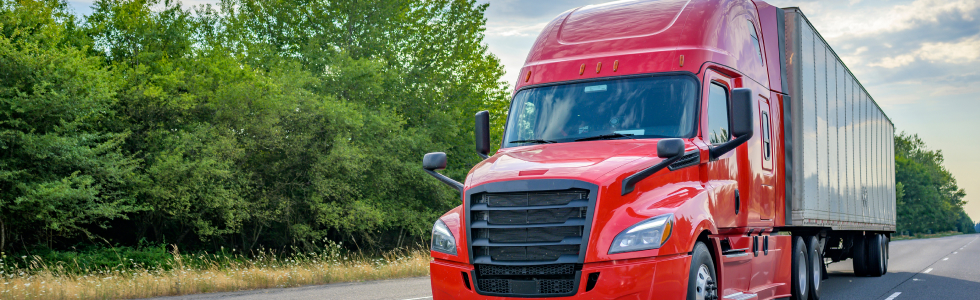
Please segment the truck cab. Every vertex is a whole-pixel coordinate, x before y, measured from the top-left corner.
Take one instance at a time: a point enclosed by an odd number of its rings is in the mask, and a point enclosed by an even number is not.
[[[792,148],[787,147],[792,78],[787,75],[784,10],[761,1],[739,0],[659,0],[651,1],[620,1],[568,10],[544,27],[518,76],[499,150],[490,154],[487,112],[476,115],[477,152],[487,158],[473,167],[462,184],[435,172],[445,167],[447,158],[443,153],[428,153],[422,162],[427,172],[459,190],[463,204],[442,216],[434,225],[431,270],[433,299],[500,299],[523,298],[593,299],[817,299],[826,252],[834,227],[794,227],[792,205]],[[852,247],[839,248],[846,257]]]

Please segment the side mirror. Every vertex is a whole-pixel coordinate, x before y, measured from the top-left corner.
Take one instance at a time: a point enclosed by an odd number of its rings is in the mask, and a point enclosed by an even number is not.
[[[732,126],[731,131],[734,136],[739,137],[746,135],[752,136],[753,132],[753,119],[754,113],[752,97],[753,91],[747,88],[732,89]]]
[[[423,168],[425,172],[446,184],[456,189],[462,193],[464,185],[450,178],[436,172],[435,170],[445,169],[447,164],[447,155],[442,152],[434,152],[423,155]]]
[[[474,129],[476,150],[483,159],[487,159],[490,151],[489,119],[489,111],[481,111],[475,114],[475,131]]]
[[[447,165],[447,155],[442,152],[432,152],[424,155],[423,162],[423,168],[431,171],[445,169]]]
[[[711,160],[714,160],[738,147],[752,138],[754,134],[754,117],[755,113],[753,101],[753,90],[746,88],[732,89],[731,96],[731,119],[732,123],[731,128],[732,135],[736,138],[727,142],[714,147],[709,150]]]
[[[683,139],[663,139],[658,141],[657,148],[657,153],[658,157],[666,159],[681,155],[684,153],[685,147]]]

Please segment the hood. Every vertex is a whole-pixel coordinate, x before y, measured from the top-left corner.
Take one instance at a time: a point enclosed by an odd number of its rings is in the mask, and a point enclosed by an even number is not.
[[[661,160],[656,157],[657,139],[645,139],[643,140],[613,140],[548,144],[501,149],[495,155],[475,166],[467,177],[465,185],[469,187],[491,182],[505,180],[520,180],[554,178],[565,178],[582,180],[600,184],[606,179],[602,176],[622,167],[641,163],[646,164],[654,164]]]

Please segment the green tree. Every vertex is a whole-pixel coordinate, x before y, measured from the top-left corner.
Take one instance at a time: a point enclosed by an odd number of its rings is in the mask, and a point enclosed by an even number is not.
[[[944,158],[941,150],[929,150],[919,136],[902,133],[895,137],[897,196],[898,231],[907,230],[911,232],[941,231],[952,230],[966,232],[973,222],[962,208],[967,203],[963,199],[967,193],[957,186],[955,178],[943,167]]]
[[[115,97],[118,80],[105,68],[101,59],[88,55],[87,43],[80,42],[74,18],[66,9],[65,2],[49,1],[30,1],[18,2],[2,1],[0,6],[0,69],[4,71],[0,86],[0,251],[14,242],[51,246],[55,239],[73,237],[79,234],[90,236],[92,229],[107,226],[110,219],[123,219],[145,208],[136,200],[145,179],[138,171],[140,161],[126,154],[121,147],[131,133],[124,130],[113,130]]]
[[[325,237],[363,248],[394,247],[427,238],[434,219],[460,202],[459,193],[428,177],[419,166],[425,152],[446,151],[453,156],[448,174],[460,180],[479,159],[473,151],[473,113],[487,109],[494,113],[495,137],[500,138],[507,96],[499,62],[483,43],[485,5],[469,0],[301,1],[227,0],[218,5],[189,9],[171,0],[97,0],[92,14],[79,21],[66,11],[66,3],[50,0],[1,0],[0,66],[5,72],[0,98],[0,249],[6,236],[15,236],[29,246],[86,243],[97,236],[113,243],[134,245],[141,240],[179,244],[182,248],[205,249],[222,245],[245,249],[260,247],[311,247]]]

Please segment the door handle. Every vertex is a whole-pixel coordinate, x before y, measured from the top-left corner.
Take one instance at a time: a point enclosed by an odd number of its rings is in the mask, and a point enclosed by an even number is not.
[[[738,190],[736,188],[735,193],[735,213],[737,216],[740,212],[741,205],[740,200],[740,195]]]

